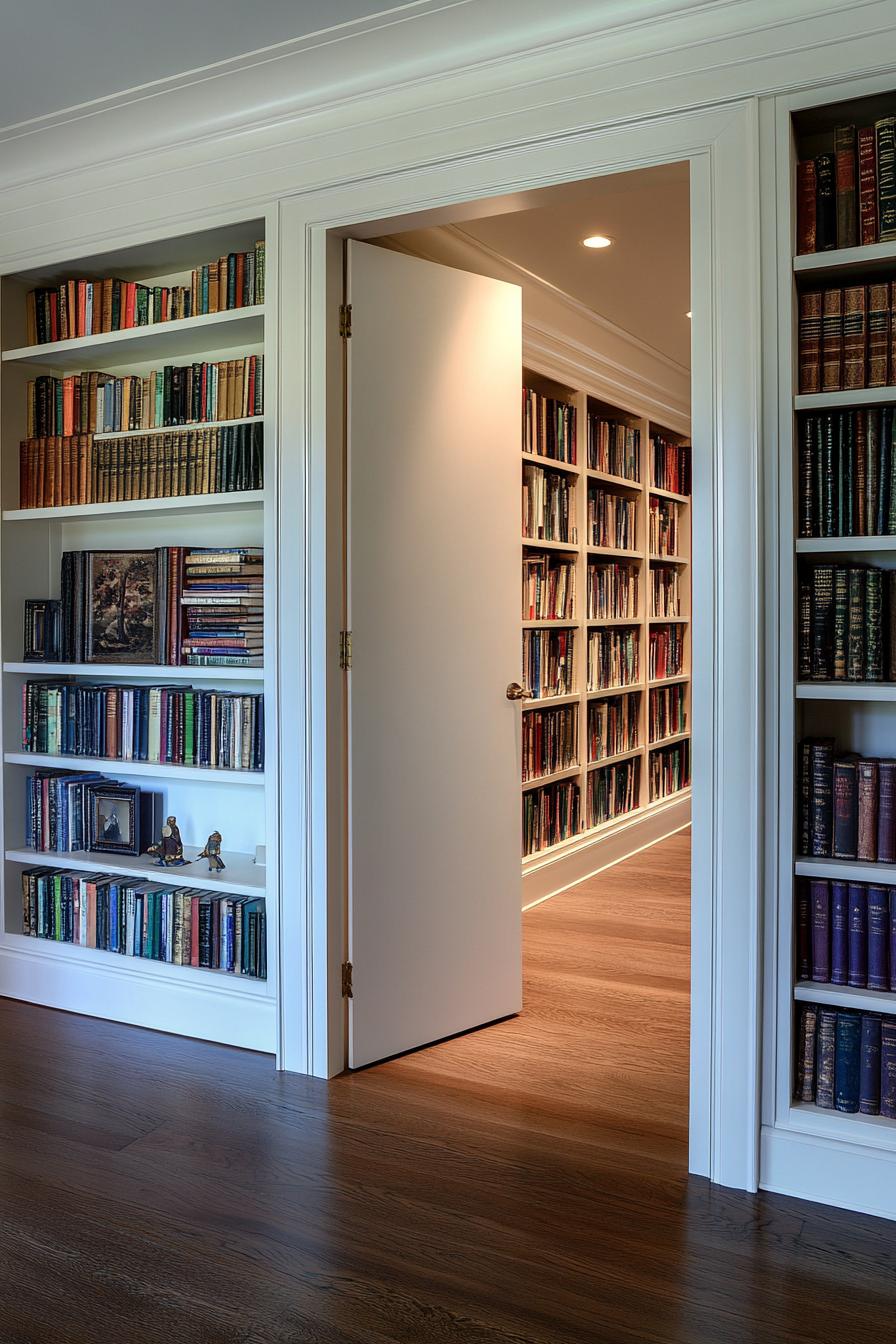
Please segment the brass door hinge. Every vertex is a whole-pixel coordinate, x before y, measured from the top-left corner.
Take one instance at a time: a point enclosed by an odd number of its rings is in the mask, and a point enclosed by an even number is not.
[[[351,962],[344,962],[341,967],[342,981],[342,998],[353,998],[353,967]]]
[[[339,664],[341,670],[349,670],[352,666],[352,632],[347,630],[342,630],[340,633],[339,656]]]
[[[351,337],[352,333],[352,304],[341,304],[339,311],[339,332],[340,338],[347,339]]]

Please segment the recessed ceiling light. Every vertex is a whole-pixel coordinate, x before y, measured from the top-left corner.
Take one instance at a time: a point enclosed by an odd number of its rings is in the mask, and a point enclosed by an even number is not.
[[[612,241],[609,237],[602,235],[591,235],[582,240],[583,246],[590,249],[601,249],[606,248],[612,245]]]
[[[686,314],[686,318],[691,319],[692,317],[692,312],[689,310]]]

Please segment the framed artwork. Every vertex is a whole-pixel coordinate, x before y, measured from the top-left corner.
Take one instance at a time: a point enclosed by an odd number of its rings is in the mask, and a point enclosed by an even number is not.
[[[107,786],[98,785],[91,791],[89,824],[90,850],[100,852],[133,855],[140,853],[138,805],[140,790],[136,787],[111,784]]]
[[[139,551],[90,551],[88,558],[87,589],[88,601],[87,662],[151,664],[156,661],[156,606],[157,562],[155,550]]]

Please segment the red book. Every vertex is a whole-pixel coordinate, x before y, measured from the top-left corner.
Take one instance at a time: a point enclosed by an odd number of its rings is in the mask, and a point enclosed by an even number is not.
[[[843,388],[847,390],[861,389],[866,386],[867,341],[866,324],[866,292],[864,284],[845,288],[843,295]]]
[[[860,244],[865,245],[875,244],[878,240],[876,140],[874,126],[860,129],[858,133],[859,206],[860,228]]]
[[[124,291],[125,305],[125,318],[122,324],[124,328],[133,328],[135,324],[136,290],[136,283],[132,282],[127,282],[123,287]]]
[[[814,159],[800,161],[797,165],[797,250],[799,254],[814,253],[816,249],[816,172]]]
[[[76,335],[80,337],[86,335],[86,313],[87,291],[87,282],[80,279],[77,283],[77,328]]]
[[[822,317],[822,291],[809,291],[801,294],[799,300],[799,326],[798,339],[799,361],[799,390],[801,394],[821,392],[821,339]]]
[[[822,307],[822,392],[842,390],[843,382],[843,291],[839,289],[824,290]]]

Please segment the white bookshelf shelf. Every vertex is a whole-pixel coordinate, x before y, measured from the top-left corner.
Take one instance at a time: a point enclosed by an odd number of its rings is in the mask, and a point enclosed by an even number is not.
[[[650,689],[684,683],[690,681],[690,673],[682,673],[667,677],[649,680],[647,684]]]
[[[156,881],[163,885],[203,889],[213,893],[256,897],[264,895],[266,883],[266,867],[255,864],[252,855],[223,851],[221,856],[226,866],[222,873],[209,873],[204,858],[194,862],[200,846],[184,846],[184,855],[192,861],[186,866],[171,868],[160,867],[150,855],[130,856],[99,854],[86,851],[64,852],[40,852],[27,847],[8,849],[5,853],[6,860],[29,867],[43,866],[138,879]]]
[[[523,792],[529,791],[552,783],[572,778],[580,774],[581,767],[578,763],[547,775],[522,781],[521,788]]]
[[[182,779],[227,785],[264,787],[264,771],[209,768],[193,766],[66,755],[53,755],[25,752],[4,752],[4,763],[31,766],[37,769],[62,769],[74,771],[100,771],[109,775],[150,776],[159,778]]]
[[[592,556],[612,558],[621,558],[639,561],[643,561],[643,553],[638,550],[626,549],[604,546],[587,545],[586,550],[588,555]]]
[[[586,474],[589,481],[605,485],[613,490],[628,491],[642,496],[644,487],[640,482],[597,470],[588,468]]]
[[[590,772],[605,767],[609,767],[626,760],[644,755],[644,747],[635,747],[619,753],[618,753],[596,760],[587,762],[586,769]]]
[[[795,693],[798,700],[820,701],[869,702],[896,702],[896,683],[840,682],[831,683],[817,682],[801,682],[796,685]]]
[[[74,370],[103,361],[112,364],[128,360],[147,361],[163,358],[199,354],[212,350],[249,347],[260,344],[264,338],[264,306],[259,305],[84,337],[4,350],[1,357],[4,362],[40,365],[61,370]]]
[[[876,244],[804,254],[798,254],[793,256],[793,271],[796,276],[805,276],[815,283],[826,277],[840,276],[844,281],[853,274],[857,277],[871,273],[896,261],[896,242],[883,242]]]
[[[798,554],[849,554],[861,552],[880,553],[896,551],[896,536],[854,536],[850,537],[802,538],[796,540],[795,549]]]
[[[600,688],[590,689],[585,692],[586,699],[596,699],[619,695],[639,691],[645,689],[645,684],[642,680],[632,684],[605,688]]]
[[[689,740],[691,735],[688,730],[682,732],[670,735],[663,738],[652,741],[648,745],[648,751],[654,751],[680,741]]]
[[[664,564],[680,566],[688,565],[690,560],[686,557],[681,555],[664,555],[651,553],[648,558],[652,564]]]
[[[602,618],[598,617],[587,617],[585,624],[590,628],[608,628],[629,627],[633,626],[640,627],[643,623],[643,618],[637,615],[632,617]]]
[[[809,410],[830,410],[842,408],[862,407],[893,404],[896,400],[896,386],[826,392],[813,394],[799,394],[794,397],[794,409],[798,411]]]
[[[648,490],[648,494],[683,504],[690,504],[691,500],[691,496],[673,492],[662,488],[651,485]]]
[[[529,710],[556,707],[578,702],[581,698],[580,693],[575,692],[558,696],[548,696],[536,698],[527,698],[522,702],[523,710]]]
[[[186,496],[179,496],[101,503],[28,509],[3,510],[2,518],[4,522],[61,521],[84,519],[100,520],[125,514],[160,517],[203,514],[264,507],[264,490],[257,490]]]
[[[563,629],[578,628],[579,622],[574,618],[572,619],[524,619],[521,623],[522,629]]]
[[[873,1012],[891,1013],[896,1011],[896,992],[888,991],[880,991],[843,985],[834,985],[827,983],[801,980],[794,984],[794,1000],[803,1001]]]
[[[184,424],[127,430],[98,432],[93,435],[94,441],[102,441],[174,434],[258,424],[263,426],[265,418],[263,414],[224,420],[191,421]]]
[[[523,463],[536,465],[551,471],[556,470],[577,476],[581,475],[581,466],[555,460],[555,459],[522,451],[521,456]]]
[[[529,537],[522,537],[522,544],[526,549],[551,550],[566,552],[577,552],[579,548],[578,542],[567,542],[537,539]]]
[[[896,864],[892,864],[828,858],[797,857],[793,868],[797,876],[801,876],[888,885],[896,885]]]
[[[653,616],[649,617],[649,623],[652,625],[678,624],[689,624],[689,617],[680,616]]]
[[[896,1149],[896,1121],[886,1117],[843,1112],[819,1107],[815,1104],[793,1100],[790,1105],[789,1119],[792,1126],[825,1138],[847,1143],[859,1143],[874,1147]]]
[[[124,684],[134,680],[148,680],[164,685],[175,682],[207,682],[211,681],[260,682],[264,680],[264,669],[260,667],[203,667],[154,665],[21,662],[7,662],[2,665],[3,672],[27,676],[37,680],[58,677],[79,677],[87,679],[113,679]]]

